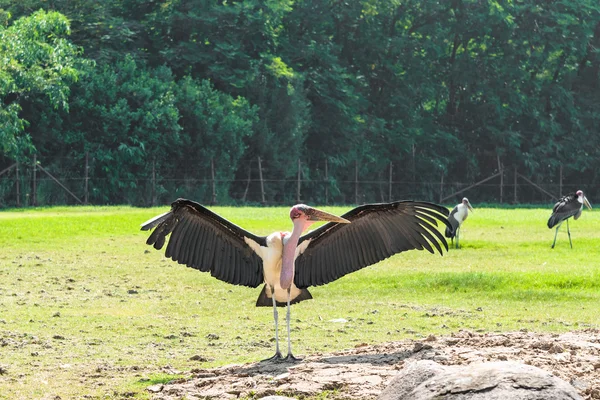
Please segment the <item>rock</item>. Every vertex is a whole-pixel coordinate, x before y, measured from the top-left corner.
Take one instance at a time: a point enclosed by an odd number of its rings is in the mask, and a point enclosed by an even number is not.
[[[152,393],[158,393],[162,391],[164,387],[164,385],[160,384],[155,384],[157,385],[153,385],[146,388],[146,390]]]
[[[415,388],[432,377],[444,372],[445,367],[435,362],[428,360],[422,360],[409,365],[396,376],[387,387],[386,387],[378,398],[378,400],[394,400],[411,399],[410,395]]]
[[[428,344],[424,344],[420,342],[415,342],[413,348],[413,353],[416,353],[422,350],[428,350],[432,349],[432,346]]]
[[[261,400],[294,400],[296,399],[288,397],[280,396],[268,396],[266,397],[262,397]]]
[[[566,350],[559,344],[553,344],[548,350],[548,352],[552,354],[562,353]]]
[[[379,396],[378,400],[429,400],[437,399],[450,400],[499,400],[503,399],[520,400],[582,400],[574,388],[564,381],[539,368],[515,362],[500,362],[476,363],[463,366],[453,366],[447,367],[428,360],[421,360],[410,365],[397,376],[392,381]]]

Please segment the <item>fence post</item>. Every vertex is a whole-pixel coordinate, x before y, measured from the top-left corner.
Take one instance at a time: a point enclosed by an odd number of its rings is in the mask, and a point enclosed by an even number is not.
[[[297,175],[297,203],[300,203],[301,183],[301,162],[299,158],[297,161],[297,168],[298,166]]]
[[[251,161],[249,161],[248,172],[248,176],[246,185],[242,200],[244,203],[246,200],[248,191],[251,180]]]
[[[216,190],[215,175],[214,158],[211,158],[211,169],[212,189],[212,198],[211,203],[212,205],[216,204]]]
[[[359,205],[358,198],[358,163],[356,159],[355,161],[355,204]]]
[[[416,183],[416,164],[415,160],[416,154],[416,147],[414,143],[412,145],[412,180],[413,184]]]
[[[498,172],[499,170],[500,176],[500,204],[504,203],[503,202],[503,167],[501,163],[499,155],[497,153]]]
[[[155,158],[153,158],[152,168],[152,172],[151,199],[151,206],[155,206],[156,204],[156,183]]]
[[[444,176],[444,172],[443,170],[441,175],[440,190],[440,198],[439,203],[441,203],[443,198],[443,194]]]
[[[20,191],[19,172],[19,163],[17,160],[16,165],[16,203],[17,207],[20,207]]]
[[[562,198],[563,194],[562,184],[563,178],[563,166],[561,162],[559,173],[560,173],[559,178],[559,198]]]
[[[266,203],[265,202],[264,182],[263,179],[262,168],[261,159],[259,155],[258,160],[259,175],[261,191],[261,196],[262,204]]]
[[[37,199],[36,193],[37,191],[36,172],[37,171],[36,167],[37,163],[37,158],[36,154],[34,154],[33,159],[33,181],[32,200],[32,206],[36,207]]]
[[[328,190],[329,186],[328,167],[328,161],[329,160],[325,159],[325,204],[328,204]]]
[[[517,168],[515,165],[514,172],[514,198],[513,203],[516,204],[517,204],[517,177],[518,171],[517,173]]]
[[[84,174],[85,172],[84,187],[84,205],[88,205],[89,195],[88,187],[89,181],[89,151],[86,151],[85,156],[85,169]]]
[[[392,161],[390,161],[389,168],[389,178],[388,197],[388,201],[391,202],[392,200],[392,179],[393,169],[393,165]]]

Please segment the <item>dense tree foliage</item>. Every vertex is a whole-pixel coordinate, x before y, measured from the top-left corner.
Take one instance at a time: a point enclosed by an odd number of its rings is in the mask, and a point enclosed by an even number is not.
[[[323,191],[309,190],[311,183],[323,180],[326,161],[334,201],[353,202],[355,166],[362,181],[386,180],[392,162],[394,181],[410,182],[396,187],[394,197],[438,198],[440,181],[470,183],[496,173],[500,164],[529,176],[534,182],[557,183],[561,167],[565,182],[580,182],[591,198],[597,193],[600,161],[600,51],[600,4],[595,0],[462,0],[440,1],[382,0],[256,0],[215,2],[204,0],[145,1],[139,0],[21,0],[0,0],[0,119],[0,147],[4,164],[36,154],[65,177],[81,178],[84,158],[89,154],[93,202],[150,204],[149,182],[157,182],[155,197],[166,193],[163,202],[181,194],[207,201],[213,196],[208,184],[213,166],[219,184],[215,194],[219,203],[241,198],[241,190],[231,184],[256,174],[255,160],[260,156],[270,181],[264,190],[270,201],[292,201],[295,197],[293,181],[301,159],[307,201],[324,202]],[[383,197],[381,188],[373,186],[362,189],[362,201],[380,201]],[[479,199],[498,200],[480,187]]]
[[[27,124],[27,115],[22,115],[21,103],[28,100],[43,97],[46,107],[67,109],[70,85],[77,80],[78,49],[65,38],[69,32],[69,20],[59,13],[39,11],[26,18],[21,18],[9,26],[10,14],[0,9],[0,97],[3,101],[0,105],[0,151],[9,157],[16,158],[34,147],[25,128]]]

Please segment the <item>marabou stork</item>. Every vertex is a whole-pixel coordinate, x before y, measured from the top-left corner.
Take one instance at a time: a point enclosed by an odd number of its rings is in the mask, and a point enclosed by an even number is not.
[[[459,238],[460,228],[462,224],[467,218],[469,214],[469,211],[473,211],[473,209],[468,199],[469,198],[464,197],[461,203],[455,206],[450,213],[448,220],[451,226],[447,226],[445,230],[445,235],[447,238],[451,238],[452,242],[454,241],[454,237],[456,237],[455,249],[459,247]]]
[[[303,204],[293,206],[289,214],[293,224],[292,232],[276,232],[268,236],[258,236],[236,225],[197,203],[186,199],[179,199],[171,204],[171,210],[142,223],[141,230],[155,229],[150,235],[146,243],[159,250],[163,247],[167,235],[171,234],[164,256],[193,268],[210,273],[214,277],[227,283],[255,288],[265,283],[255,306],[273,306],[276,345],[275,354],[270,360],[282,360],[282,355],[279,347],[277,306],[287,306],[288,360],[297,360],[292,354],[290,336],[290,304],[313,298],[306,288],[331,282],[347,274],[376,263],[398,253],[412,249],[442,252],[442,246],[448,250],[447,242],[436,228],[438,220],[447,225],[448,210],[441,206],[426,202],[403,201],[359,206],[339,217]],[[324,225],[303,235],[304,231],[315,221],[330,221]]]
[[[551,215],[546,226],[551,229],[556,225],[555,237],[552,246],[553,249],[555,246],[558,230],[563,222],[567,220],[567,230],[571,248],[572,248],[572,244],[568,219],[573,216],[575,220],[581,216],[584,205],[591,210],[592,208],[589,202],[582,191],[580,189],[575,193],[571,193],[564,196],[554,205]]]

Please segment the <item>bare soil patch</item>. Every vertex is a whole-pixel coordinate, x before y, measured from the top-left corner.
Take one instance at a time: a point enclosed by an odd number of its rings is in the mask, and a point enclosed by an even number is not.
[[[458,365],[484,361],[512,360],[539,367],[550,372],[574,386],[584,399],[600,399],[600,330],[588,330],[559,334],[522,332],[478,334],[464,330],[450,336],[437,338],[433,336],[421,341],[410,340],[374,345],[360,345],[353,349],[329,354],[313,354],[298,363],[259,362],[243,365],[233,365],[219,368],[193,370],[190,378],[163,385],[155,385],[148,388],[154,400],[165,400],[188,398],[201,398],[212,399],[259,398],[269,395],[283,395],[300,399],[313,397],[330,390],[327,399],[375,399],[401,369],[415,360],[429,359],[444,365]]]

